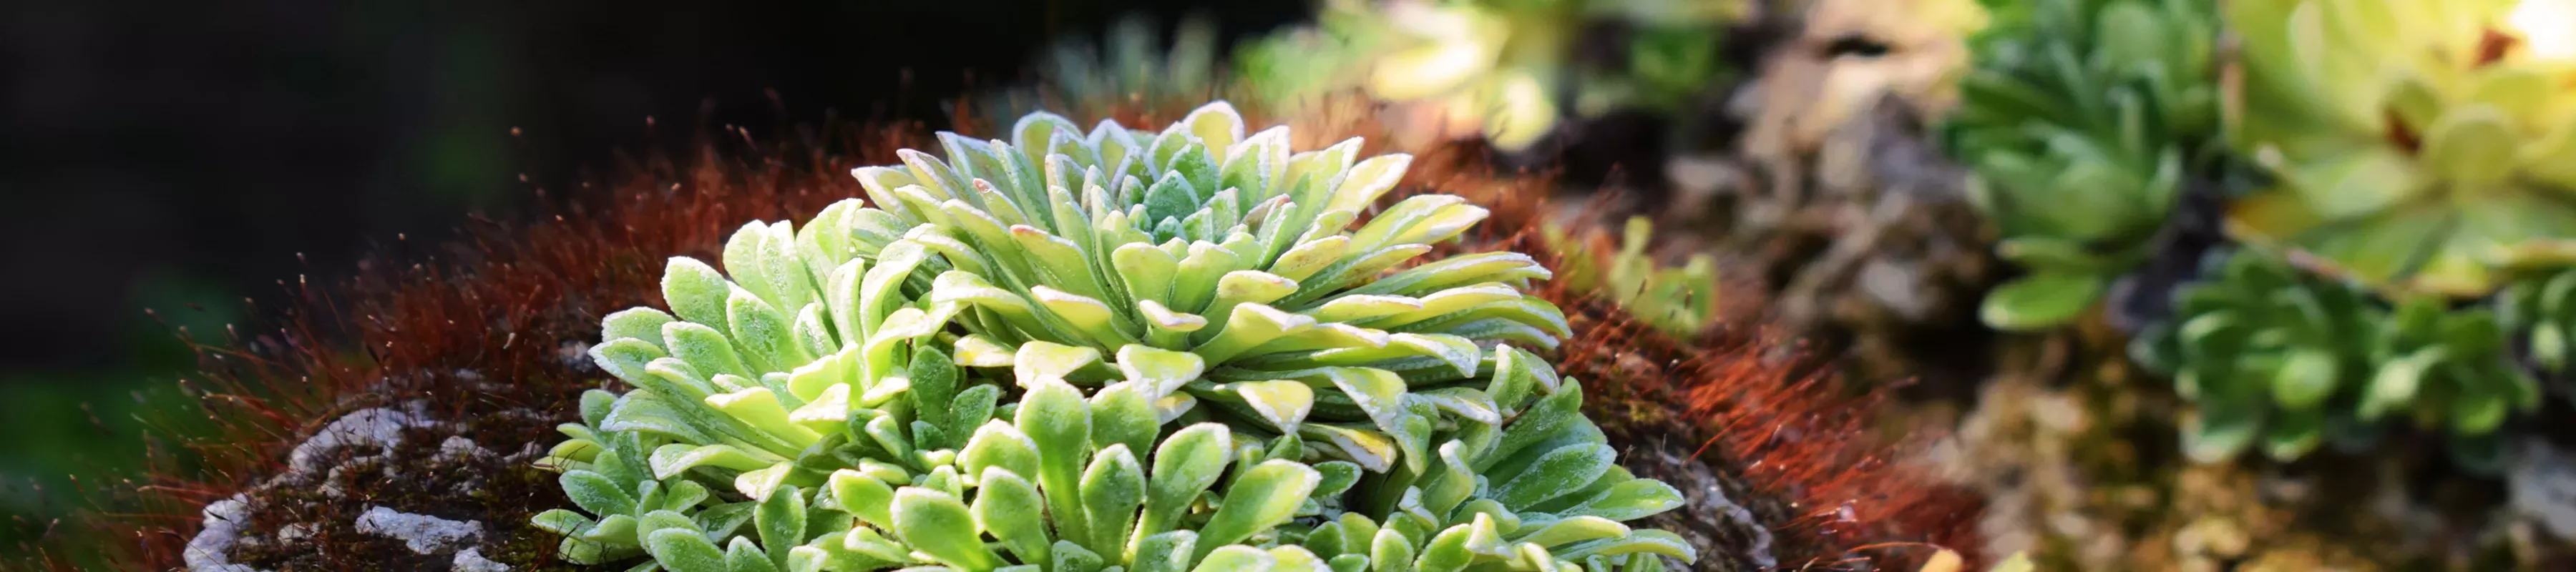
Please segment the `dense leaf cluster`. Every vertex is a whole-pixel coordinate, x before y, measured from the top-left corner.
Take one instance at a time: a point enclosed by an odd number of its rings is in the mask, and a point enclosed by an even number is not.
[[[635,388],[622,395],[593,392],[551,461],[580,510],[548,511],[536,523],[565,535],[563,555],[592,564],[649,555],[640,568],[681,572],[863,570],[929,566],[960,570],[1660,570],[1666,557],[1695,557],[1677,535],[1620,524],[1679,506],[1679,492],[1621,469],[1600,430],[1580,413],[1581,388],[1524,347],[1551,348],[1567,333],[1563,313],[1522,289],[1551,272],[1516,252],[1470,254],[1405,266],[1485,217],[1485,211],[1451,195],[1412,195],[1351,226],[1402,178],[1409,156],[1356,157],[1358,140],[1292,154],[1284,126],[1247,135],[1232,108],[1217,102],[1156,133],[1104,122],[1088,131],[1043,112],[1019,120],[1008,142],[941,134],[946,158],[905,150],[903,165],[856,169],[869,198],[831,206],[800,230],[784,223],[746,225],[724,248],[724,272],[689,258],[673,258],[662,286],[671,313],[644,307],[608,315],[593,360]]]
[[[2175,322],[2143,334],[2133,352],[2140,362],[2173,374],[2179,394],[2198,403],[2197,415],[2184,426],[2185,450],[2195,459],[2218,462],[2258,444],[2273,458],[2295,459],[2330,441],[2366,443],[2383,421],[2402,418],[2453,436],[2471,467],[2490,464],[2480,460],[2501,449],[2491,439],[2512,412],[2536,409],[2541,394],[2537,382],[2508,358],[2506,327],[2487,306],[2452,309],[2446,300],[2429,296],[2407,297],[2391,307],[2355,285],[2304,275],[2274,254],[2250,251],[2214,256],[2210,279],[2177,292]]]
[[[2576,362],[2576,334],[2576,267],[2535,274],[2514,282],[2504,291],[2498,312],[2508,326],[2520,333],[2523,354],[2541,371],[2564,377],[2570,372],[2570,365]]]
[[[2547,372],[2564,368],[2567,333],[2550,281],[2576,243],[2576,181],[2563,172],[2576,148],[2576,92],[2559,80],[2576,71],[2576,62],[2545,57],[2538,42],[2516,42],[2511,0],[2453,2],[2356,0],[2045,0],[1995,4],[1994,27],[1976,39],[1977,70],[1962,83],[1963,106],[1948,128],[1950,148],[1975,172],[1974,197],[2005,234],[2000,253],[2031,271],[1990,294],[1980,315],[1997,328],[2027,330],[2060,327],[2082,316],[2117,277],[2151,256],[2183,185],[2213,183],[2234,160],[2258,167],[2270,180],[2228,205],[2222,227],[2243,253],[2211,255],[2199,280],[2172,293],[2174,315],[2140,334],[2131,351],[2145,366],[2168,373],[2197,410],[2184,424],[2186,449],[2194,458],[2215,462],[2257,445],[2275,458],[2297,458],[2325,443],[2365,443],[2391,417],[2450,434],[2471,466],[2492,462],[2500,426],[2538,406],[2539,388],[2525,362]],[[2242,45],[2232,58],[2215,57],[2221,26]],[[2533,276],[2489,304],[2485,297],[2513,275]]]
[[[2069,323],[2094,304],[2115,278],[2151,255],[2151,239],[2166,219],[2187,179],[2206,176],[2218,154],[2218,89],[2212,54],[2217,28],[2215,9],[2207,0],[2044,0],[2017,5],[1974,42],[1975,68],[1961,83],[1961,106],[1947,126],[1950,151],[1973,169],[1971,197],[2005,234],[1999,254],[2031,271],[1990,294],[1979,314],[1988,325],[2008,329],[2041,329]]]

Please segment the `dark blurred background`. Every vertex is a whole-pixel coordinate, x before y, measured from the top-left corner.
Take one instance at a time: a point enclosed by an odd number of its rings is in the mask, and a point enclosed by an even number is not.
[[[300,272],[327,280],[402,233],[412,242],[448,239],[469,212],[505,218],[537,201],[518,175],[558,188],[587,169],[610,167],[617,150],[682,149],[695,125],[744,125],[758,135],[827,117],[940,119],[940,105],[974,85],[990,90],[1024,78],[1029,56],[1053,39],[1098,34],[1114,17],[1142,13],[1168,25],[1188,10],[1214,17],[1228,40],[1289,22],[1307,11],[1302,1],[1020,0],[682,2],[669,0],[232,0],[221,2],[13,0],[0,8],[0,262],[0,489],[0,539],[35,532],[78,501],[64,491],[131,474],[142,452],[141,423],[176,400],[175,383],[194,363],[171,327],[214,333],[249,316],[244,297],[275,301]]]

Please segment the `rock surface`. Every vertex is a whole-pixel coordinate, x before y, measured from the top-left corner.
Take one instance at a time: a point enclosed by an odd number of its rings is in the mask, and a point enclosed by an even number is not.
[[[449,552],[465,541],[479,539],[483,534],[483,523],[476,521],[454,521],[431,516],[399,512],[380,506],[374,506],[354,522],[356,532],[383,536],[403,541],[407,547],[415,553],[426,554]]]
[[[484,558],[478,548],[468,548],[457,553],[452,563],[452,572],[510,572],[513,567]]]
[[[231,562],[229,553],[233,544],[239,540],[248,521],[247,503],[243,494],[211,503],[203,509],[203,527],[197,536],[191,539],[183,554],[183,560],[189,572],[262,572],[256,568]]]
[[[2512,461],[2507,474],[2511,507],[2524,518],[2538,522],[2544,530],[2560,539],[2576,539],[2576,459],[2541,439],[2529,439],[2521,444],[2521,449]]]
[[[329,455],[343,453],[345,448],[373,447],[378,455],[389,454],[400,445],[403,429],[435,425],[420,413],[421,403],[414,402],[409,411],[386,408],[366,409],[351,413],[334,421],[292,451],[289,458],[290,471],[308,473],[326,470],[324,465]]]
[[[377,456],[388,455],[402,443],[402,434],[406,429],[436,425],[424,417],[421,404],[416,402],[403,409],[375,408],[359,410],[337,419],[294,448],[289,455],[289,471],[273,478],[260,489],[307,482],[317,473],[335,474],[341,466],[329,464],[335,456],[364,452]],[[206,506],[204,526],[182,554],[190,572],[255,572],[261,569],[230,561],[233,549],[257,533],[251,529],[254,490]],[[300,541],[311,535],[309,526],[290,525],[276,529],[273,537],[278,541]],[[327,484],[321,489],[327,495],[337,495],[338,489]]]
[[[551,562],[552,540],[537,545],[513,536],[528,529],[527,513],[564,503],[549,476],[531,466],[544,452],[537,442],[553,436],[547,429],[560,420],[518,410],[461,421],[432,420],[421,402],[362,409],[335,419],[290,452],[287,470],[234,497],[206,507],[204,527],[186,549],[187,572],[268,572],[272,570],[450,570],[461,572],[491,572],[529,569],[512,563]],[[499,445],[500,453],[476,439]]]
[[[1729,485],[1710,465],[1691,455],[1696,444],[1656,438],[1649,443],[1634,443],[1621,454],[1622,464],[1641,477],[1660,479],[1683,493],[1684,505],[1678,509],[1643,519],[1637,527],[1669,530],[1681,535],[1692,546],[1702,550],[1698,566],[1678,566],[1673,569],[1706,570],[1766,570],[1778,567],[1772,532],[1758,521],[1752,511],[1734,501],[1728,491]]]

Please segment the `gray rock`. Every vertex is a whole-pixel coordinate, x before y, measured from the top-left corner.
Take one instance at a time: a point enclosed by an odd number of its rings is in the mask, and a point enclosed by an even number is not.
[[[437,459],[444,461],[464,461],[492,454],[489,450],[485,449],[472,440],[462,436],[452,436],[441,443]]]
[[[229,549],[243,537],[248,518],[248,505],[245,495],[237,495],[211,503],[203,509],[203,527],[183,550],[183,560],[189,572],[267,572],[247,565],[229,563]]]
[[[375,408],[357,411],[334,421],[292,451],[288,460],[292,471],[308,473],[322,471],[327,456],[340,449],[354,447],[375,447],[378,454],[390,454],[401,442],[401,431],[410,428],[436,425],[419,411],[405,411],[387,408]]]
[[[404,541],[409,549],[416,553],[431,554],[454,550],[464,543],[482,537],[483,525],[477,521],[454,521],[426,515],[404,513],[380,506],[373,506],[356,520],[355,529],[361,533],[382,536]]]
[[[482,556],[477,548],[467,548],[455,555],[451,568],[453,572],[508,572],[513,569],[508,565],[487,559]]]
[[[2536,438],[2523,441],[2517,455],[2512,456],[2506,477],[2512,510],[2527,519],[2538,522],[2545,531],[2560,539],[2576,539],[2576,460],[2544,441]]]

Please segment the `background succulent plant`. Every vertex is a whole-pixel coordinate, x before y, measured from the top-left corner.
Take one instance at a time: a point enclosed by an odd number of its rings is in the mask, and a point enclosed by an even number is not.
[[[1551,132],[1570,110],[1589,115],[1631,106],[1666,112],[1703,90],[1724,71],[1717,57],[1723,26],[1747,11],[1743,1],[1679,2],[1652,0],[1331,0],[1323,4],[1314,27],[1293,29],[1247,45],[1237,55],[1237,64],[1256,91],[1275,101],[1294,101],[1353,87],[1379,99],[1416,105],[1437,131],[1478,134],[1505,151],[1523,151]],[[1570,68],[1584,22],[1617,22],[1634,30],[1621,40],[1619,66],[1610,69]]]
[[[1353,87],[1363,77],[1357,73],[1371,55],[1386,47],[1391,40],[1374,5],[1369,0],[1330,0],[1318,3],[1312,24],[1288,27],[1264,37],[1248,40],[1236,46],[1232,61],[1251,92],[1271,103],[1292,103]]]
[[[1699,332],[1717,314],[1718,283],[1713,255],[1696,254],[1679,267],[1665,266],[1645,252],[1652,239],[1652,224],[1644,217],[1628,218],[1614,253],[1605,239],[1572,236],[1563,226],[1549,225],[1541,230],[1560,258],[1558,283],[1576,291],[1597,292],[1646,323],[1678,338],[1687,338]]]
[[[2041,329],[2070,322],[2093,304],[2116,277],[2143,260],[2187,179],[2206,176],[2212,162],[2219,158],[2216,78],[2212,64],[2217,28],[2215,7],[2205,0],[2045,0],[2011,5],[1995,18],[1996,25],[1972,41],[1976,67],[1961,83],[1961,105],[1946,126],[1950,152],[1974,169],[1969,194],[2003,232],[2000,255],[2030,271],[1987,295],[1979,315],[1987,324],[2004,329]]]
[[[2284,460],[2300,457],[2333,438],[2368,438],[2374,424],[2402,417],[2454,437],[2463,453],[2496,449],[2482,444],[2516,410],[2527,412],[2538,405],[2538,383],[2512,365],[2504,352],[2505,331],[2488,308],[2453,309],[2437,296],[2408,297],[2391,309],[2357,285],[2308,276],[2273,254],[2252,250],[2223,255],[2206,280],[2177,292],[2175,321],[2143,334],[2132,354],[2142,363],[2173,375],[2179,394],[2197,404],[2198,414],[2184,423],[2186,450],[2194,459],[2216,463],[2258,443],[2268,455]]]
[[[1625,34],[1612,36],[1614,54],[1600,62],[1577,61],[1571,71],[1574,76],[1566,106],[1575,117],[1594,117],[1623,108],[1636,109],[1662,116],[1684,112],[1691,100],[1710,92],[1711,86],[1725,84],[1734,71],[1720,61],[1729,26],[1750,16],[1754,9],[1748,3],[1734,0],[1611,0],[1584,3],[1587,18],[1611,23]]]
[[[2571,352],[2576,352],[2576,269],[2562,269],[2548,272],[2536,272],[2510,283],[2501,298],[2498,312],[2509,330],[2520,334],[2523,353],[2533,365],[2543,372],[2555,376],[2563,376],[2570,372]]]
[[[2368,0],[2261,0],[2227,3],[2227,13],[2242,41],[2240,76],[2228,103],[2227,130],[2233,144],[2279,178],[2278,187],[2241,200],[2231,211],[2231,230],[2247,240],[2275,242],[2311,251],[2364,281],[2459,297],[2483,296],[2499,285],[2492,265],[2561,257],[2576,234],[2576,194],[2576,127],[2576,61],[2533,39],[2512,20],[2515,1],[2391,2]]]
[[[2534,412],[2540,404],[2541,391],[2535,379],[2511,361],[2506,350],[2507,334],[2491,308],[2482,305],[2452,310],[2450,301],[2434,296],[2412,296],[2398,302],[2396,309],[2379,331],[2371,356],[2376,367],[2357,412],[2364,421],[2403,415],[2421,426],[2447,431],[2453,438],[2452,457],[2468,468],[2490,472],[2500,469],[2503,447],[2494,436],[2513,414]]]
[[[1032,59],[1033,83],[999,91],[978,99],[980,115],[996,126],[1006,126],[1029,113],[1045,109],[1182,109],[1210,99],[1226,84],[1217,25],[1213,19],[1195,15],[1178,20],[1166,38],[1161,24],[1142,16],[1121,17],[1097,37],[1078,36],[1053,43]]]
[[[2204,280],[2175,292],[2175,319],[2142,333],[2132,354],[2143,364],[2173,376],[2178,394],[2198,405],[2198,414],[2183,424],[2186,453],[2203,462],[2221,462],[2256,444],[2274,458],[2298,458],[2325,442],[2328,425],[2354,426],[2362,387],[2370,371],[2373,334],[2385,317],[2366,293],[2350,286],[2304,276],[2277,258],[2261,252],[2217,253],[2203,259],[2213,267]]]
[[[1408,156],[1357,158],[1358,140],[1292,155],[1285,127],[1245,135],[1239,115],[1217,102],[1156,133],[1104,122],[1087,133],[1051,114],[1020,119],[1007,143],[940,134],[947,159],[905,150],[903,165],[854,170],[875,207],[848,200],[826,209],[800,231],[785,223],[747,225],[725,247],[727,277],[692,259],[673,259],[663,287],[674,316],[643,307],[608,316],[594,361],[637,388],[618,398],[594,393],[558,454],[567,491],[590,515],[551,511],[537,520],[570,534],[564,555],[593,562],[643,552],[671,571],[866,570],[926,564],[959,569],[1133,570],[1566,568],[1661,569],[1664,557],[1695,557],[1676,535],[1619,524],[1679,506],[1679,491],[1618,468],[1600,430],[1580,414],[1581,389],[1524,347],[1550,348],[1567,334],[1563,314],[1520,288],[1550,272],[1519,253],[1469,254],[1395,270],[1482,219],[1486,211],[1445,195],[1413,195],[1349,227],[1402,177]],[[671,479],[729,484],[720,492],[643,500]]]
[[[1509,150],[1525,149],[1554,127],[1561,111],[1554,95],[1560,85],[1560,65],[1568,57],[1573,28],[1564,24],[1579,16],[1579,2],[1437,2],[1417,0],[1339,0],[1327,3],[1318,19],[1323,35],[1341,43],[1349,65],[1305,71],[1325,73],[1321,86],[1356,85],[1378,99],[1400,102],[1425,102],[1447,122],[1466,122],[1499,147]],[[1305,49],[1322,38],[1290,36],[1289,41],[1267,48],[1251,48],[1246,59],[1268,62],[1306,57]],[[1283,66],[1246,65],[1247,69],[1288,69]]]

